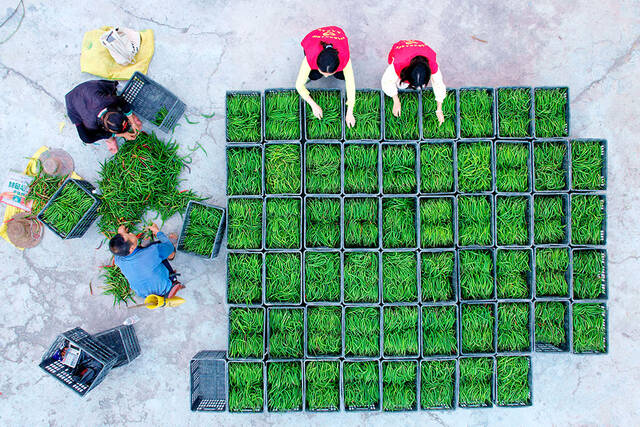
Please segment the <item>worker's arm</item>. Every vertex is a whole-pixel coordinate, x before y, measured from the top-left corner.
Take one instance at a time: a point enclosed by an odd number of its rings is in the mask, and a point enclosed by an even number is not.
[[[355,124],[355,118],[353,114],[353,111],[355,103],[355,82],[353,69],[351,60],[349,60],[343,71],[345,79],[345,84],[347,95],[347,99],[346,103],[347,109],[345,117],[345,124],[349,127],[353,127]]]
[[[89,144],[105,139],[112,137],[112,133],[99,129],[89,129],[85,127],[83,123],[80,123],[75,125],[80,138],[84,143]]]
[[[382,77],[381,81],[381,85],[383,90],[385,94],[393,99],[393,107],[392,111],[395,117],[400,116],[401,110],[401,103],[398,96],[398,89],[397,87],[398,77],[395,71],[393,64],[389,64]]]
[[[323,118],[323,113],[322,109],[311,97],[309,91],[305,86],[311,69],[305,56],[302,61],[302,62],[296,82],[296,89],[302,98],[302,99],[306,101],[312,109],[314,116],[319,119]]]
[[[437,103],[436,115],[440,123],[444,123],[444,116],[442,110],[442,104],[446,96],[446,87],[443,81],[442,74],[439,70],[431,76],[431,81],[435,99]]]
[[[175,253],[175,248],[173,244],[170,240],[162,231],[158,231],[155,235],[160,242],[157,246],[158,254],[161,260],[167,259],[174,251]]]

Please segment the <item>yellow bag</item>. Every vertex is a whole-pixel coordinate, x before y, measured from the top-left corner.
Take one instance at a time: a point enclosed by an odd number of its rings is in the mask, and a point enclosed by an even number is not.
[[[182,298],[178,297],[167,298],[153,294],[149,294],[145,299],[144,303],[137,306],[143,305],[152,310],[165,306],[170,307],[175,307],[181,305],[186,301]]]
[[[113,27],[106,26],[99,29],[89,31],[85,33],[82,44],[81,61],[81,71],[112,80],[128,80],[136,70],[146,75],[151,60],[154,53],[154,34],[152,29],[140,31],[141,42],[139,50],[135,57],[135,63],[124,66],[116,63],[107,49],[102,44],[100,40],[103,33]]]

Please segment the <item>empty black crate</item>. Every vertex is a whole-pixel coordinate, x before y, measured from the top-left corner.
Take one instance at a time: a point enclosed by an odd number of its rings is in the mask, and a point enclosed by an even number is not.
[[[136,334],[133,325],[122,325],[93,335],[95,338],[118,354],[118,359],[116,363],[113,367],[116,368],[127,364],[140,355],[140,348]]]
[[[190,362],[191,384],[191,411],[224,411],[226,408],[226,364],[225,358],[226,354],[224,351],[200,351],[194,356]]]

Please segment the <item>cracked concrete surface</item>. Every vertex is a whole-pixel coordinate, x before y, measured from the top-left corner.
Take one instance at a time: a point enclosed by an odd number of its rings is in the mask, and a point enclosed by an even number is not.
[[[389,47],[400,38],[420,38],[437,50],[444,79],[448,86],[569,85],[571,96],[572,136],[606,138],[609,142],[609,320],[610,354],[603,356],[533,354],[534,407],[519,409],[464,410],[394,414],[331,414],[243,415],[190,413],[188,360],[200,349],[226,349],[225,252],[211,263],[180,254],[174,262],[184,277],[186,304],[177,309],[154,312],[139,309],[138,334],[143,354],[130,366],[113,371],[100,386],[81,400],[37,368],[38,361],[57,333],[78,325],[93,333],[119,324],[134,311],[112,308],[110,298],[99,295],[99,266],[110,259],[94,226],[83,239],[63,241],[48,232],[40,246],[23,253],[0,241],[4,286],[0,287],[0,425],[184,425],[361,424],[444,425],[635,424],[640,417],[640,361],[640,301],[635,280],[640,271],[639,164],[640,15],[637,1],[446,2],[413,4],[371,1],[280,2],[276,3],[237,1],[131,2],[97,0],[93,2],[25,1],[25,18],[16,34],[0,46],[0,129],[3,151],[2,170],[23,168],[27,158],[42,144],[64,148],[73,155],[80,175],[95,183],[99,163],[107,158],[106,146],[82,146],[65,114],[63,95],[79,82],[94,78],[79,71],[80,45],[84,31],[110,24],[155,30],[156,50],[148,74],[169,88],[188,104],[187,114],[191,119],[215,111],[216,117],[191,126],[185,122],[174,132],[184,154],[198,141],[208,152],[196,151],[185,184],[219,204],[225,204],[224,143],[224,91],[292,87],[302,56],[299,42],[309,29],[324,25],[339,24],[349,34],[357,87],[378,87]],[[10,15],[18,0],[1,0],[0,22]],[[15,20],[0,29],[0,41],[14,29]],[[174,218],[164,225],[167,231],[178,230],[180,218]]]

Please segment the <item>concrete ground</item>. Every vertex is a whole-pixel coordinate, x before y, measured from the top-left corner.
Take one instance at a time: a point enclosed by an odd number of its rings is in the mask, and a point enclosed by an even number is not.
[[[0,170],[23,169],[27,157],[43,144],[63,148],[73,155],[79,174],[95,183],[100,162],[109,157],[104,145],[83,147],[65,113],[64,94],[77,84],[95,77],[80,72],[79,64],[82,35],[87,30],[114,24],[155,31],[156,51],[148,73],[187,102],[189,117],[214,112],[215,118],[179,127],[174,134],[185,153],[197,140],[208,152],[196,151],[185,185],[225,205],[224,138],[225,90],[292,87],[303,54],[298,43],[311,28],[333,24],[343,27],[349,35],[357,87],[378,87],[390,44],[402,38],[420,38],[437,50],[440,66],[448,86],[568,85],[571,93],[571,135],[606,138],[609,142],[608,237],[610,283],[609,316],[610,353],[604,356],[533,354],[534,406],[522,409],[465,410],[392,414],[275,414],[247,415],[190,413],[188,360],[200,349],[226,349],[225,252],[211,262],[179,254],[175,262],[188,288],[182,294],[188,301],[178,309],[153,311],[113,308],[111,298],[99,295],[99,266],[110,258],[94,225],[83,239],[63,241],[48,231],[40,247],[22,252],[0,241],[3,282],[0,291],[0,425],[254,425],[439,424],[444,425],[635,424],[640,417],[640,327],[640,300],[635,283],[640,272],[639,168],[640,102],[640,9],[636,1],[535,1],[365,2],[333,1],[315,2],[179,1],[25,1],[25,13],[19,29],[9,40],[5,40],[18,25],[16,17],[0,28],[0,129],[2,153]],[[134,313],[142,319],[136,326],[143,355],[130,366],[113,371],[100,386],[81,400],[36,366],[57,333],[79,325],[93,333],[119,324]],[[9,16],[19,0],[0,0],[0,22]],[[178,231],[179,217],[165,223],[165,230]]]

